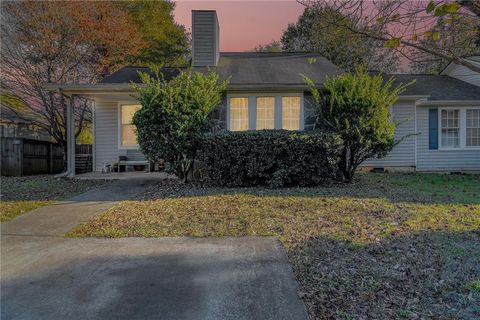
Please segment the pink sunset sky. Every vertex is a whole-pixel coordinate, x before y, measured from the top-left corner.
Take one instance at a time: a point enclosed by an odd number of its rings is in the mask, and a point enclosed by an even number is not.
[[[186,27],[189,32],[191,31],[191,10],[216,10],[218,16],[220,28],[220,51],[248,51],[261,44],[265,44],[273,40],[279,40],[289,23],[295,23],[303,11],[304,7],[294,0],[290,0],[236,1],[222,0],[224,1],[185,1],[177,0],[174,13],[176,21]]]

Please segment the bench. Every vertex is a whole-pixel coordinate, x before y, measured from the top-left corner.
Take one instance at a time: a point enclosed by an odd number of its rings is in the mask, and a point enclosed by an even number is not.
[[[119,160],[118,164],[119,168],[121,166],[125,166],[125,171],[128,172],[128,167],[137,166],[147,166],[148,171],[150,171],[150,166],[149,161],[145,160]]]

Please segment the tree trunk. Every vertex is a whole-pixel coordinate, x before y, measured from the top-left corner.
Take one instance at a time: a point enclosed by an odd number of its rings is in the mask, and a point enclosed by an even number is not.
[[[356,164],[354,154],[355,156],[356,149],[352,150],[352,144],[347,142],[344,146],[341,157],[340,166],[340,170],[342,174],[343,178],[343,182],[350,183],[353,181],[353,178],[358,165]]]

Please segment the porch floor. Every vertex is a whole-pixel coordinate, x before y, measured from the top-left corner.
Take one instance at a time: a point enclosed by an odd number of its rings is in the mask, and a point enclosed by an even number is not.
[[[93,180],[97,179],[106,180],[123,180],[144,178],[151,179],[156,179],[160,180],[172,177],[168,174],[163,172],[157,172],[135,171],[130,172],[119,172],[121,173],[115,172],[108,173],[94,172],[90,172],[76,175],[75,178],[80,179],[89,179]]]

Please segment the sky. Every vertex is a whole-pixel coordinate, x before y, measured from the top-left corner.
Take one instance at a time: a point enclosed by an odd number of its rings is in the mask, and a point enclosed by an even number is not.
[[[295,23],[303,11],[304,7],[294,0],[271,0],[255,1],[249,0],[239,1],[228,0],[206,1],[191,1],[177,0],[174,15],[177,23],[184,25],[190,33],[191,29],[191,10],[201,9],[206,10],[216,10],[219,21],[220,29],[220,50],[224,52],[233,52],[248,51],[261,44],[265,44],[275,40],[279,40],[289,23]]]

